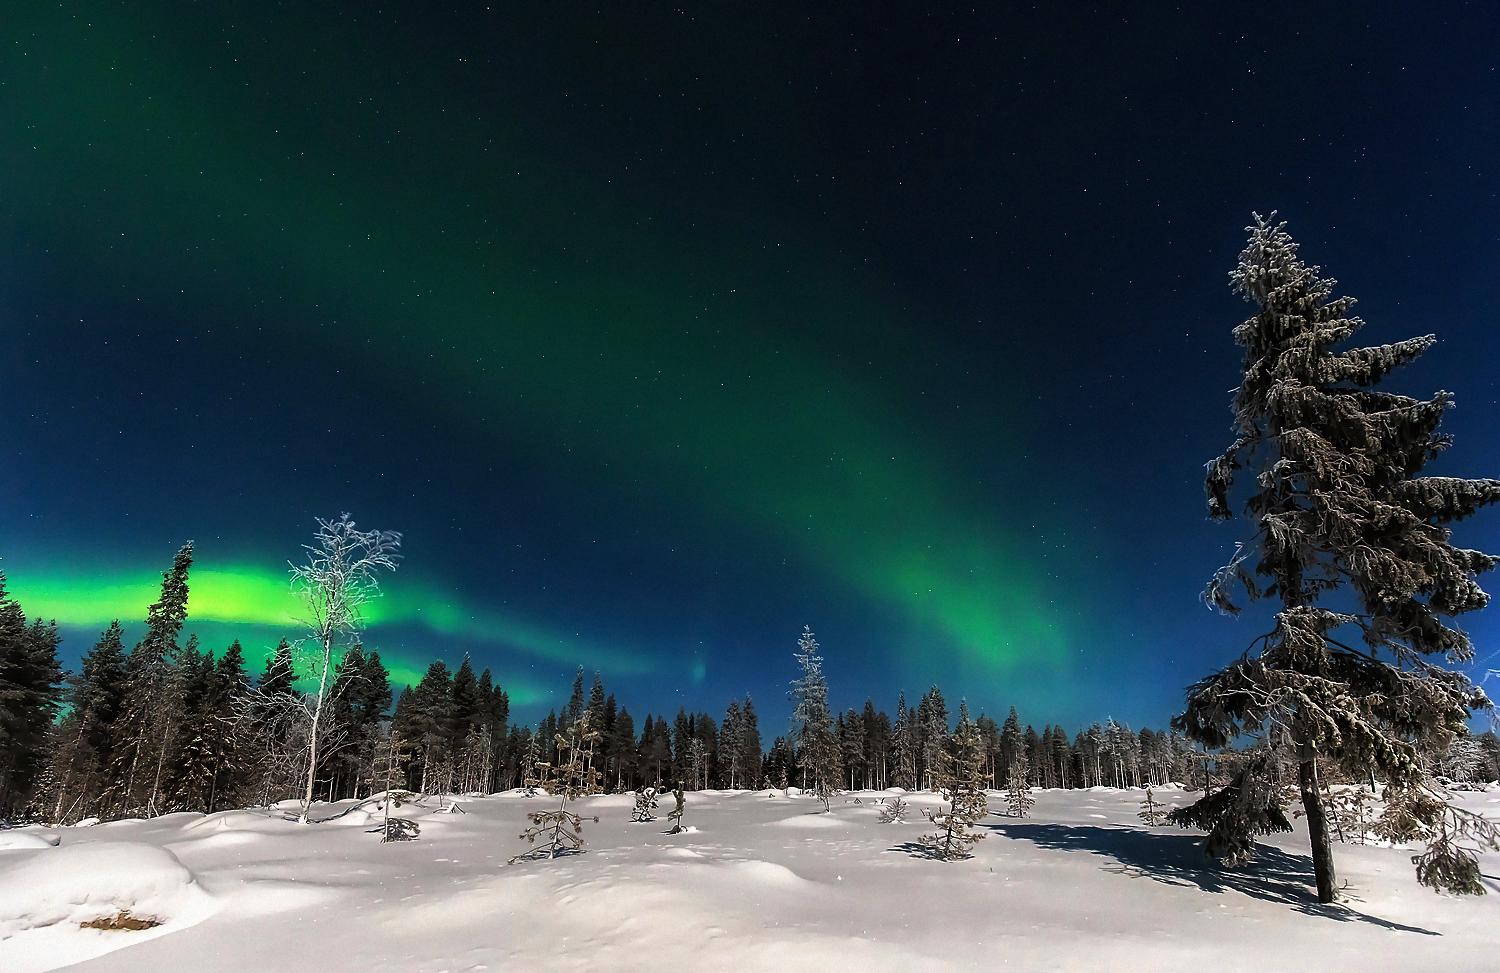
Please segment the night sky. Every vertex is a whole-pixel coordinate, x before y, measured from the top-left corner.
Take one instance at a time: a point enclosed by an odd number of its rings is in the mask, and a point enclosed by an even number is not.
[[[1500,90],[1494,5],[1210,5],[1139,16],[1136,4],[980,4],[605,4],[286,4],[24,3],[0,27],[0,566],[28,614],[58,618],[69,665],[117,614],[135,628],[180,543],[197,541],[188,627],[216,650],[239,636],[255,666],[291,625],[286,571],[322,515],[405,533],[404,557],[365,633],[404,683],[436,657],[490,667],[527,721],[563,701],[581,664],[636,712],[712,711],[749,691],[771,733],[781,732],[796,636],[807,623],[823,643],[834,706],[913,699],[932,684],[997,716],[1014,703],[1028,722],[1166,724],[1186,685],[1241,653],[1265,619],[1225,620],[1198,601],[1202,584],[1249,531],[1205,519],[1201,466],[1225,448],[1240,360],[1229,330],[1252,311],[1227,286],[1252,211],[1278,210],[1304,252],[1359,300],[1366,344],[1436,332],[1440,345],[1385,384],[1414,396],[1452,389],[1454,446],[1432,472],[1500,476]],[[1500,667],[1500,609],[1466,619],[1485,667]],[[1500,551],[1500,515],[1458,524],[1460,545]]]

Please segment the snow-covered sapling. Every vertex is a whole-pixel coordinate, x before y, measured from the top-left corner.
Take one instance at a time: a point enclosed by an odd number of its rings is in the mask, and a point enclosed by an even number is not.
[[[1009,815],[1013,817],[1027,817],[1034,800],[1030,793],[1029,762],[1024,754],[1019,754],[1012,760],[1009,772],[1006,802]]]
[[[528,787],[541,787],[548,795],[559,798],[559,806],[554,809],[527,813],[531,825],[519,835],[534,846],[541,837],[544,845],[511,858],[512,863],[524,858],[576,853],[582,850],[582,816],[569,810],[568,803],[594,791],[601,773],[587,762],[586,755],[600,734],[589,727],[590,714],[585,710],[565,734],[560,732],[555,735],[558,755],[556,763],[539,762],[535,764],[534,776],[526,781]],[[597,823],[599,818],[595,816],[591,819]]]
[[[381,805],[383,816],[381,825],[369,833],[380,833],[382,843],[388,842],[413,840],[419,835],[420,827],[416,822],[408,819],[390,816],[392,806],[399,808],[403,803],[413,801],[418,796],[411,792],[403,790],[392,791],[388,789],[382,796]]]
[[[1161,803],[1155,800],[1152,789],[1148,787],[1138,816],[1148,827],[1157,827],[1165,823],[1167,808]]]
[[[1168,812],[1167,821],[1173,825],[1196,828],[1207,832],[1205,852],[1231,866],[1251,861],[1255,854],[1255,836],[1293,831],[1281,803],[1283,790],[1279,767],[1273,751],[1265,748],[1255,754],[1226,786],[1206,795],[1191,805]]]
[[[909,805],[902,798],[896,797],[889,803],[881,802],[879,822],[886,824],[900,824],[905,823],[905,815]]]
[[[920,837],[919,842],[928,847],[933,857],[948,860],[971,857],[971,847],[986,836],[972,830],[988,813],[984,748],[977,730],[970,724],[961,724],[954,737],[956,756],[941,755],[939,765],[931,771],[934,784],[950,805],[948,811],[930,813],[929,818],[938,830]]]
[[[648,822],[654,820],[654,811],[658,806],[658,793],[656,788],[651,786],[643,786],[635,791],[635,801],[631,821],[636,822]]]
[[[676,802],[675,807],[667,816],[669,821],[673,822],[673,826],[665,833],[672,834],[683,832],[685,828],[682,822],[685,809],[685,797],[682,782],[679,782],[673,793]]]

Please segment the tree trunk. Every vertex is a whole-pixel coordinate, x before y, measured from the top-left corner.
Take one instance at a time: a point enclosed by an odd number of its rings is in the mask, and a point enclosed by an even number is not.
[[[1311,848],[1319,903],[1333,903],[1336,899],[1336,877],[1326,813],[1318,781],[1315,760],[1304,760],[1299,765],[1299,782],[1302,801],[1306,813],[1311,841]]]
[[[309,762],[308,775],[299,822],[305,824],[309,822],[309,811],[314,798],[315,777],[318,757],[318,734],[331,660],[331,645],[332,635],[325,622],[325,630],[320,637],[323,656],[318,693],[314,709],[309,741]]]

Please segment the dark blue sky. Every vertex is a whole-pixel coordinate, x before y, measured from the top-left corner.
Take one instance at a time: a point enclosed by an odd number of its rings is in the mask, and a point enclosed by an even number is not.
[[[636,711],[713,710],[747,691],[779,722],[796,633],[808,623],[824,642],[836,705],[919,695],[930,684],[996,713],[1014,703],[1029,721],[1166,723],[1187,684],[1242,651],[1261,622],[1213,617],[1196,596],[1243,530],[1205,520],[1201,464],[1226,447],[1238,358],[1229,330],[1250,312],[1226,286],[1252,211],[1279,210],[1304,252],[1358,298],[1369,343],[1434,332],[1441,344],[1386,384],[1408,394],[1457,393],[1442,473],[1496,475],[1500,288],[1496,13],[1486,4],[1343,11],[1309,4],[1139,12],[1124,5],[1017,8],[842,4],[796,13],[737,3],[599,11],[576,4],[284,8],[78,4],[17,14],[0,68],[6,198],[0,247],[0,564],[25,607],[60,617],[74,657],[115,612],[142,618],[151,579],[186,537],[199,543],[194,625],[212,648],[238,633],[255,655],[286,631],[276,593],[316,518],[349,509],[363,525],[405,531],[407,557],[367,638],[410,674],[435,656],[489,665],[531,719],[586,665]],[[1463,545],[1500,551],[1500,520],[1490,513],[1458,526]],[[1478,615],[1464,621],[1487,658],[1500,624]]]

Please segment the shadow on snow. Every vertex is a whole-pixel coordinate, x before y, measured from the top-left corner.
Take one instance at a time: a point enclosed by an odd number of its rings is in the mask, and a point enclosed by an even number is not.
[[[1257,843],[1255,862],[1231,868],[1221,866],[1204,854],[1201,836],[1190,834],[1162,834],[1125,828],[1047,824],[1002,823],[986,826],[1010,838],[1030,841],[1041,847],[1065,851],[1085,851],[1119,863],[1107,870],[1134,877],[1143,877],[1167,884],[1218,893],[1236,891],[1256,899],[1288,905],[1305,914],[1348,922],[1364,922],[1390,929],[1427,935],[1441,935],[1433,931],[1364,914],[1341,904],[1318,904],[1313,890],[1315,883],[1311,858]]]

